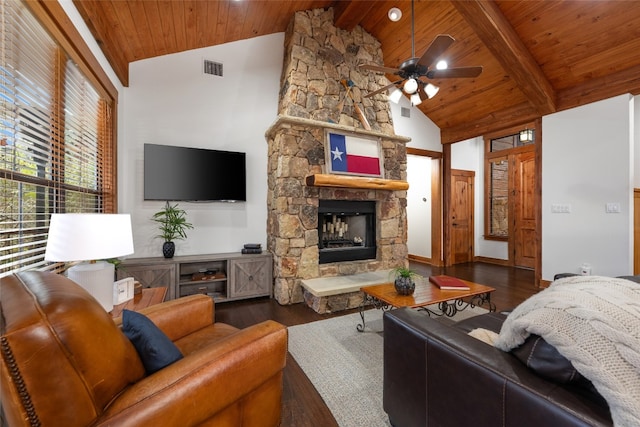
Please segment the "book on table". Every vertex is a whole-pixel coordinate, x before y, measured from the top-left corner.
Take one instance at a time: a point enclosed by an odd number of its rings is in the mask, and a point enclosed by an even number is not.
[[[451,276],[443,275],[438,275],[434,276],[430,276],[429,281],[433,283],[441,289],[444,290],[470,290],[470,287],[466,283],[459,279]]]

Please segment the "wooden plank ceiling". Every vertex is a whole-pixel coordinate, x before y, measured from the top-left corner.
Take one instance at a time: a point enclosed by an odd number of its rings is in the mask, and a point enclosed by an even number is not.
[[[483,65],[484,71],[479,77],[432,80],[441,89],[434,98],[425,101],[418,107],[441,129],[442,143],[450,143],[515,125],[528,123],[543,115],[625,93],[640,94],[640,1],[604,0],[560,1],[556,0],[530,1],[497,0],[439,1],[415,0],[415,54],[420,57],[437,34],[450,34],[457,40],[442,56],[452,67]],[[284,31],[295,11],[333,7],[336,26],[349,30],[359,24],[381,42],[385,66],[395,68],[412,56],[411,17],[411,2],[406,0],[294,0],[73,0],[76,6],[123,84],[128,86],[128,64],[132,61]],[[391,7],[399,7],[404,14],[400,22],[391,22],[386,15]]]

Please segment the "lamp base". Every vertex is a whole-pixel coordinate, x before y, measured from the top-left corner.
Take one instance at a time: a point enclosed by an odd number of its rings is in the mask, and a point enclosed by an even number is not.
[[[90,293],[102,306],[108,312],[113,311],[113,287],[115,270],[113,264],[103,261],[98,261],[94,263],[82,263],[72,267],[67,270],[67,277],[77,283]]]

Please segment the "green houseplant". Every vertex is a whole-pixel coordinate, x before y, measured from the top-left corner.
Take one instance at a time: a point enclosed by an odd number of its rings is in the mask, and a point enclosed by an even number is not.
[[[175,245],[174,240],[182,239],[186,239],[186,229],[193,229],[193,225],[187,221],[186,212],[178,207],[178,204],[172,205],[167,201],[164,209],[154,214],[152,220],[158,223],[160,232],[158,236],[164,240],[163,247],[163,254],[165,258],[173,258],[175,251]]]
[[[414,271],[406,267],[398,267],[391,270],[391,274],[395,277],[394,284],[396,291],[400,295],[412,295],[415,290],[415,282],[414,278],[418,276]]]

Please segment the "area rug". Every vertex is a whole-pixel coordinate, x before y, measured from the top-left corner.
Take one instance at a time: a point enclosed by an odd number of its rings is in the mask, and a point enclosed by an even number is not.
[[[355,313],[347,315],[295,326],[289,328],[289,351],[318,391],[340,427],[359,427],[364,426],[381,427],[390,425],[382,404],[383,384],[383,311],[374,309],[365,311],[366,327],[365,332],[358,332],[355,327],[362,322],[359,313]],[[479,314],[486,313],[486,309],[469,307],[451,319],[457,321]]]

